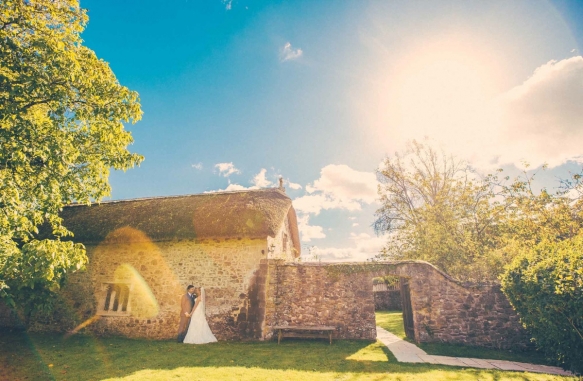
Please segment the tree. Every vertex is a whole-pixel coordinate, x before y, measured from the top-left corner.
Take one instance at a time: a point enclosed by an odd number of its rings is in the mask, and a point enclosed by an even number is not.
[[[83,246],[64,239],[70,233],[62,224],[59,213],[62,207],[71,202],[90,203],[110,194],[108,179],[110,169],[126,170],[140,163],[144,158],[126,149],[134,141],[122,122],[137,122],[141,116],[138,94],[120,84],[106,62],[96,57],[95,53],[83,45],[80,36],[88,20],[85,10],[81,9],[77,0],[3,0],[0,4],[0,296],[10,304],[25,307],[29,315],[33,310],[50,307],[50,293],[60,288],[67,273],[81,269],[87,260]],[[47,223],[52,233],[52,239],[39,239],[37,226]]]
[[[466,162],[458,160],[421,143],[413,141],[404,154],[397,153],[394,158],[386,158],[377,172],[381,206],[376,213],[375,230],[379,233],[388,233],[389,241],[379,258],[418,259],[429,261],[450,274],[461,279],[481,280],[485,278],[491,278],[490,270],[493,266],[482,259],[495,244],[492,238],[497,228],[489,201],[491,189],[477,178]]]
[[[520,253],[508,267],[502,278],[503,290],[518,313],[523,324],[533,336],[533,340],[539,348],[550,359],[558,363],[565,368],[583,374],[583,292],[583,235],[578,235],[572,238],[559,241],[544,240],[533,246],[523,248]]]
[[[499,178],[503,170],[498,170],[498,174],[486,176],[485,181],[492,190],[490,203],[499,216],[497,246],[490,256],[498,256],[501,264],[508,264],[525,249],[529,249],[544,241],[551,242],[558,242],[573,238],[582,232],[583,225],[582,200],[578,198],[573,198],[569,196],[570,189],[562,187],[555,192],[549,192],[545,187],[537,191],[536,180],[536,172],[530,174],[526,171],[529,167],[528,163],[524,163],[525,168],[521,175],[513,179],[508,185],[509,177]],[[542,170],[546,170],[546,166],[542,166]],[[564,184],[564,180],[560,180],[560,184]]]
[[[581,232],[583,225],[583,200],[568,197],[569,191],[581,189],[581,185],[575,182],[567,183],[563,181],[563,188],[553,193],[543,189],[537,190],[535,183],[536,172],[529,175],[527,163],[521,175],[511,180],[509,176],[502,177],[502,169],[481,179],[465,163],[425,145],[413,141],[404,155],[396,154],[394,158],[387,158],[377,172],[380,181],[379,194],[382,206],[377,210],[376,231],[389,233],[389,240],[379,257],[399,259],[420,259],[429,261],[458,279],[476,281],[495,281],[509,263],[522,251],[543,241],[557,242],[574,237]]]

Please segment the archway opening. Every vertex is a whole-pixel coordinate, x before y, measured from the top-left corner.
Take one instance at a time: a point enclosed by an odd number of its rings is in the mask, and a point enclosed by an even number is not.
[[[414,322],[409,284],[409,278],[395,275],[382,275],[372,278],[375,313],[375,317],[378,325],[401,337],[405,337],[415,340]]]

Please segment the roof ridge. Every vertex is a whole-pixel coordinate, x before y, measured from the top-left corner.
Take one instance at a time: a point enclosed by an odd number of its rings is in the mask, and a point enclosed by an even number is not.
[[[265,192],[274,191],[288,198],[290,197],[278,187],[272,187],[270,188],[248,189],[241,190],[225,191],[212,191],[200,193],[179,195],[160,196],[142,197],[127,199],[111,200],[107,200],[98,202],[94,202],[91,204],[112,204],[137,201],[155,200],[168,199],[189,197],[198,196],[208,196],[224,194],[229,194],[257,192]],[[82,203],[72,203],[67,205],[64,207],[87,206],[89,205]]]

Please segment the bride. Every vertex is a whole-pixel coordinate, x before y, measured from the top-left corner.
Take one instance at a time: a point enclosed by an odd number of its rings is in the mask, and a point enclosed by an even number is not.
[[[200,287],[200,297],[196,301],[191,313],[191,319],[186,336],[183,342],[189,344],[203,344],[217,341],[210,328],[206,319],[205,310],[205,293],[204,288]]]

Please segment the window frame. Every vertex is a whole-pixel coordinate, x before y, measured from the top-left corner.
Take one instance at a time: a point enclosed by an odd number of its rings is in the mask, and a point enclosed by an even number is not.
[[[129,316],[131,313],[131,304],[133,284],[129,282],[110,281],[101,283],[101,289],[97,312],[96,314],[100,316],[109,316],[118,317]],[[111,301],[111,296],[113,293],[109,288],[117,286],[127,287],[127,301],[125,304],[125,311],[123,311],[123,294],[114,296],[118,298],[118,306],[117,310],[113,311],[109,309],[109,306],[113,306],[115,302],[115,298]],[[107,310],[105,304],[109,297],[109,305]]]

